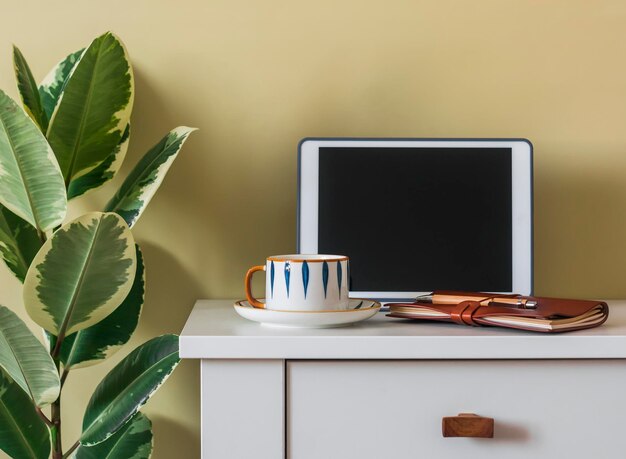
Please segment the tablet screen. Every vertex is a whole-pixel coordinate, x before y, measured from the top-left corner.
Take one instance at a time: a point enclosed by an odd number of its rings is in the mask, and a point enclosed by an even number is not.
[[[512,290],[512,161],[510,148],[455,148],[321,147],[319,151],[319,214],[318,253],[345,254],[351,258],[350,290],[355,291],[429,291],[440,289],[505,292]]]

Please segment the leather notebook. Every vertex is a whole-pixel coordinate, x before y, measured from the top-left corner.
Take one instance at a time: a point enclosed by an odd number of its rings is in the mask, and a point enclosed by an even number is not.
[[[449,322],[471,326],[494,326],[540,332],[554,333],[585,329],[599,326],[607,320],[609,311],[607,303],[602,301],[565,299],[515,295],[506,295],[472,292],[437,291],[430,295],[419,297],[412,303],[389,303],[389,317]]]

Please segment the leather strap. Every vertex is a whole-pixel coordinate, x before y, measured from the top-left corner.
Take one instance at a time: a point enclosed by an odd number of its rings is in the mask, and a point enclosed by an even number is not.
[[[481,325],[474,321],[474,314],[481,306],[480,301],[463,301],[454,307],[450,313],[450,317],[455,323],[463,325],[477,326]]]

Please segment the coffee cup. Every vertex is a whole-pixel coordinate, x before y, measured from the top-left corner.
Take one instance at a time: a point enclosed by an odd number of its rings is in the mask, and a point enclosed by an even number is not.
[[[348,285],[349,273],[349,258],[341,255],[299,254],[291,255],[279,255],[267,257],[265,265],[255,266],[249,269],[245,277],[245,290],[247,299],[252,307],[276,310],[303,311],[344,310],[348,309],[349,303]],[[252,296],[251,281],[253,276],[256,271],[266,271],[266,293],[265,303]]]

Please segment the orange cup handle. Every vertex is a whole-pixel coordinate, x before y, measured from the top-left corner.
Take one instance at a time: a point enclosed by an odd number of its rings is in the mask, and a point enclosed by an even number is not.
[[[246,297],[248,301],[252,306],[256,308],[260,308],[265,309],[265,304],[259,301],[253,297],[251,290],[251,281],[254,273],[258,271],[265,271],[266,267],[265,265],[261,266],[255,266],[249,269],[246,274],[245,279],[245,291]]]

